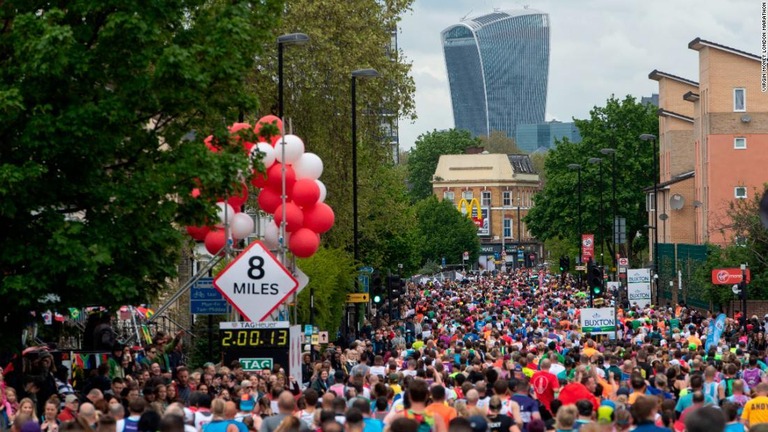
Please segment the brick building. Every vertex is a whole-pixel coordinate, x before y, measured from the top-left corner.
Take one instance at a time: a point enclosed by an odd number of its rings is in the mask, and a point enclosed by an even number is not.
[[[659,186],[658,210],[653,208],[652,190],[648,191],[649,225],[659,227],[659,243],[728,244],[733,241],[727,214],[728,204],[734,200],[751,197],[768,180],[768,93],[761,91],[761,65],[759,56],[709,41],[697,38],[689,43],[689,48],[699,53],[699,82],[655,70],[648,76],[659,83],[659,159],[661,175]]]
[[[523,265],[529,266],[538,264],[542,253],[542,246],[529,232],[523,219],[533,204],[533,195],[541,189],[541,182],[528,155],[518,154],[481,154],[442,155],[440,158],[432,180],[433,192],[439,199],[450,201],[459,208],[462,199],[470,202],[475,198],[482,209],[484,224],[477,230],[481,243],[480,264],[484,269],[489,259],[500,260],[505,251],[507,268]]]

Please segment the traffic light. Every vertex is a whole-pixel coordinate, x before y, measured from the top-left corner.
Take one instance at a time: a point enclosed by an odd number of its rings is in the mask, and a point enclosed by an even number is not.
[[[566,271],[565,264],[565,257],[560,257],[559,264],[559,271],[562,273]]]
[[[590,261],[587,274],[587,279],[588,287],[590,291],[590,296],[595,297],[602,296],[605,290],[604,288],[603,269]]]
[[[370,295],[371,293],[370,299],[371,298],[374,305],[380,305],[383,301],[384,296],[385,292],[382,279],[381,274],[375,271],[371,276]]]
[[[560,264],[559,266],[561,274],[570,270],[570,258],[564,256],[560,258]]]

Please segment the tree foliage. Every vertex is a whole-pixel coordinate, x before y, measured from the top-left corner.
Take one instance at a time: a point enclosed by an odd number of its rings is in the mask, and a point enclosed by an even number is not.
[[[439,200],[433,195],[416,204],[416,215],[422,240],[421,256],[425,263],[430,261],[439,262],[445,257],[447,264],[458,264],[462,262],[463,251],[470,252],[470,262],[475,262],[479,255],[480,244],[477,234],[477,228],[471,220],[459,212],[449,201]]]
[[[59,307],[93,304],[116,305],[147,300],[174,276],[182,239],[178,226],[214,215],[212,202],[188,199],[192,187],[201,187],[207,196],[223,196],[248,162],[237,145],[225,144],[218,154],[210,154],[200,140],[216,128],[222,137],[224,125],[236,121],[239,108],[256,110],[256,98],[243,90],[246,77],[283,6],[281,1],[170,0],[158,2],[42,2],[8,1],[0,3],[0,18],[5,24],[0,32],[0,219],[0,244],[0,294],[13,301],[0,306],[0,316],[36,308],[39,297],[52,292],[60,295]],[[192,130],[199,132],[193,142],[182,138]]]
[[[589,120],[574,120],[582,136],[581,143],[573,143],[565,139],[549,152],[544,164],[546,181],[542,190],[534,196],[534,206],[524,219],[534,236],[542,240],[554,238],[572,239],[576,243],[580,237],[578,222],[578,198],[577,171],[568,169],[569,164],[580,164],[582,185],[582,232],[596,234],[596,252],[600,254],[600,225],[605,233],[606,262],[614,255],[611,237],[613,223],[611,182],[614,174],[616,178],[616,193],[617,216],[626,218],[626,233],[629,244],[633,245],[634,236],[647,222],[644,187],[653,185],[654,172],[652,144],[639,139],[639,134],[650,133],[657,135],[658,119],[653,107],[641,104],[632,97],[628,96],[621,100],[611,97],[604,107],[596,107],[591,110]],[[603,209],[600,209],[600,165],[588,163],[588,158],[602,157],[602,169]],[[616,150],[615,173],[611,156],[600,154],[602,148],[612,148]]]
[[[469,147],[480,145],[480,139],[472,137],[469,131],[455,129],[428,132],[419,136],[410,152],[408,159],[408,180],[411,189],[410,191],[413,202],[432,196],[432,178],[441,155],[456,154],[461,154]]]
[[[328,331],[333,339],[341,323],[344,309],[341,305],[346,304],[346,294],[353,291],[356,274],[355,265],[349,254],[341,249],[332,249],[321,247],[311,258],[297,260],[297,265],[309,278],[309,285],[298,295],[298,317],[300,323],[309,323],[310,290],[314,289],[315,300],[315,307],[314,324],[320,328]]]
[[[522,153],[516,144],[515,139],[510,137],[503,131],[494,130],[487,136],[480,136],[479,138],[485,151],[487,151],[492,154],[518,154]]]
[[[284,112],[291,129],[304,140],[307,151],[317,153],[324,162],[323,180],[328,190],[327,202],[334,210],[336,217],[335,227],[323,236],[323,244],[352,251],[352,207],[351,72],[363,68],[374,68],[380,73],[380,78],[359,78],[356,85],[358,156],[358,176],[360,185],[371,183],[381,165],[392,164],[391,138],[382,132],[382,126],[399,118],[412,118],[414,114],[413,94],[415,90],[413,79],[409,75],[410,67],[401,52],[388,49],[392,35],[402,14],[409,10],[412,0],[356,0],[344,1],[322,0],[293,0],[286,3],[282,23],[273,33],[274,38],[282,34],[300,32],[307,34],[311,40],[303,46],[284,46]],[[255,90],[266,107],[276,109],[278,91],[277,74],[277,43],[268,44],[266,55],[259,59],[259,72],[254,76]],[[359,192],[359,208],[366,207],[381,189],[360,187]],[[248,113],[255,118],[267,112]],[[361,229],[370,222],[361,220]],[[366,264],[369,258],[363,255],[361,260]]]
[[[706,288],[709,299],[715,304],[725,305],[736,297],[731,290],[731,286],[713,285],[711,281],[711,273],[714,268],[737,268],[742,264],[748,264],[751,274],[751,281],[749,285],[748,294],[748,299],[768,299],[768,232],[762,224],[759,215],[760,198],[768,187],[763,190],[754,190],[749,199],[736,199],[728,203],[727,220],[720,221],[721,227],[733,235],[734,241],[724,247],[708,244],[708,251],[707,260],[696,273],[695,279],[697,284]]]

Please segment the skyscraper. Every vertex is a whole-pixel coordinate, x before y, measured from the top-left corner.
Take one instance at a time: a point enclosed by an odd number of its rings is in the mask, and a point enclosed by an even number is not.
[[[514,138],[517,125],[543,123],[545,119],[549,58],[549,14],[528,8],[514,11],[495,11],[489,14],[464,20],[445,29],[441,35],[450,87],[454,118],[456,128],[469,130],[475,135],[489,135],[492,130],[502,131]]]

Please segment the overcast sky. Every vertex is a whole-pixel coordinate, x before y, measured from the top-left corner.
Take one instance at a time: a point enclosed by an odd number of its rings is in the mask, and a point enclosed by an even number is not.
[[[569,122],[571,118],[586,118],[590,109],[596,105],[601,105],[613,94],[620,98],[628,94],[638,97],[657,92],[657,83],[646,78],[655,69],[698,81],[697,52],[687,48],[688,43],[697,37],[756,54],[760,53],[760,26],[761,0],[535,0],[529,1],[453,0],[415,0],[413,11],[405,15],[400,26],[399,45],[412,67],[412,75],[415,80],[417,121],[400,121],[400,143],[402,149],[409,149],[420,134],[437,129],[446,129],[454,126],[449,87],[439,33],[465,16],[478,16],[500,9],[521,9],[524,5],[550,14],[550,63],[546,118]]]

